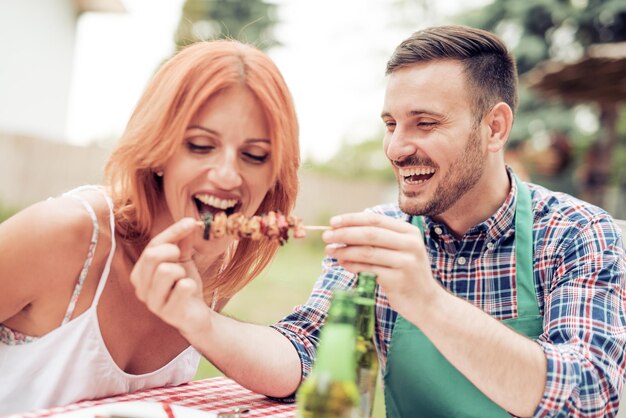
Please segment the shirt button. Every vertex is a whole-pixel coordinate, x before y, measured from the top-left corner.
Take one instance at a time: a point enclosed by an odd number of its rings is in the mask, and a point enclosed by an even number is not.
[[[495,247],[495,244],[493,242],[489,242],[488,244],[487,242],[487,248],[491,250]]]
[[[461,256],[461,257],[458,258],[457,263],[461,265],[467,264],[466,263],[466,258]]]
[[[438,227],[435,227],[434,230],[437,235],[441,235],[443,232],[442,228]]]

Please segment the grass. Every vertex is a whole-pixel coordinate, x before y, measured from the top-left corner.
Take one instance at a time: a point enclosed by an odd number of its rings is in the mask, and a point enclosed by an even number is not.
[[[7,219],[16,213],[17,213],[17,209],[16,208],[5,206],[0,200],[0,223]]]
[[[290,312],[294,306],[305,302],[315,281],[321,273],[321,262],[323,255],[323,243],[310,232],[311,238],[304,240],[290,240],[288,244],[281,248],[273,261],[263,273],[234,297],[224,309],[224,313],[243,321],[266,325],[274,323]],[[195,378],[200,379],[224,375],[209,362],[203,358]],[[380,418],[385,416],[384,403],[381,385],[379,381],[375,402],[373,415]]]

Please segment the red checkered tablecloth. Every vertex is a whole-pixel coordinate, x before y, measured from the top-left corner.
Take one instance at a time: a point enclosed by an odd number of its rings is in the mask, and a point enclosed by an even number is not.
[[[192,382],[179,386],[155,388],[117,396],[95,400],[80,402],[61,407],[38,410],[18,415],[11,415],[10,418],[35,418],[48,417],[85,408],[109,403],[125,401],[155,401],[188,407],[211,412],[225,412],[238,407],[246,407],[251,411],[241,416],[246,418],[263,417],[295,417],[295,404],[282,403],[271,400],[264,396],[244,388],[230,379],[222,377],[208,379]]]

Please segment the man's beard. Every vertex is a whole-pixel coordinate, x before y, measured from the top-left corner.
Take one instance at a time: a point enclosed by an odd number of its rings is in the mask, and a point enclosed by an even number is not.
[[[399,200],[399,205],[402,211],[410,215],[420,215],[433,217],[445,212],[451,207],[478,182],[484,172],[485,160],[481,152],[481,142],[478,129],[474,128],[470,133],[466,147],[460,156],[450,165],[446,174],[440,181],[430,201],[420,203],[414,200],[420,194],[414,193],[403,193],[401,188],[402,179],[398,180],[400,185]]]

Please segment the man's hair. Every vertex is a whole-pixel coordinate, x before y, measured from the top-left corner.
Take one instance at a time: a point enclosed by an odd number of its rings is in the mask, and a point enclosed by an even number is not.
[[[517,72],[515,60],[503,42],[494,34],[484,30],[462,26],[437,26],[415,32],[398,46],[393,53],[387,64],[386,71],[387,75],[400,68],[418,63],[442,60],[457,60],[462,63],[469,87],[474,112],[478,121],[482,119],[486,112],[498,102],[505,101],[515,113],[518,104],[517,89]]]

